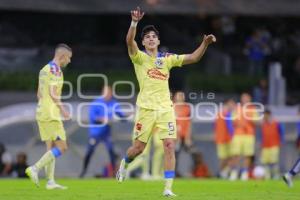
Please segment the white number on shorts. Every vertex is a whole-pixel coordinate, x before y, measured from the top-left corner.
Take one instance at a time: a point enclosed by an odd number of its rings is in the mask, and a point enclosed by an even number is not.
[[[174,128],[174,123],[172,122],[168,122],[169,131],[169,135],[173,135],[174,134],[175,126]]]

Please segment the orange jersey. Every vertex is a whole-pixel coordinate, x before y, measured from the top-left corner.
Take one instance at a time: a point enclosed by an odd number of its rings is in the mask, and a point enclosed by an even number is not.
[[[215,123],[215,142],[218,144],[222,144],[229,143],[231,139],[231,136],[225,120],[224,117],[226,116],[227,112],[223,112],[225,111],[221,112],[220,112],[217,117]]]
[[[239,134],[248,135],[255,135],[255,126],[254,122],[256,117],[255,108],[256,107],[252,107],[248,106],[247,108],[240,106],[238,106],[235,112],[234,117],[234,134],[241,135]],[[248,110],[245,110],[246,109]]]
[[[264,121],[262,125],[262,144],[261,144],[263,148],[268,148],[273,147],[280,146],[280,136],[279,123],[276,121],[272,120],[271,122],[266,122]]]
[[[176,118],[177,130],[178,136],[182,138],[186,137],[190,130],[191,122],[190,116],[191,114],[190,107],[188,104],[184,104],[184,103],[182,104],[175,104],[175,112]]]
[[[210,177],[210,173],[207,165],[205,164],[199,164],[194,168],[193,172],[193,176],[196,177]]]

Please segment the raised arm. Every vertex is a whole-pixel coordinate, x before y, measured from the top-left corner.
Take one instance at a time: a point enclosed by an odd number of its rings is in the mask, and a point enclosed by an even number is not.
[[[138,48],[137,44],[135,40],[136,32],[136,28],[138,23],[142,18],[144,16],[144,12],[141,12],[140,8],[138,6],[136,9],[131,11],[131,17],[132,19],[131,24],[126,37],[126,41],[128,49],[128,52],[130,56],[133,55],[135,55],[139,49]]]
[[[203,40],[201,44],[194,52],[190,54],[186,54],[183,61],[183,65],[192,64],[197,62],[201,59],[205,52],[207,48],[211,43],[216,42],[216,39],[214,35],[210,34],[211,35],[204,35]]]

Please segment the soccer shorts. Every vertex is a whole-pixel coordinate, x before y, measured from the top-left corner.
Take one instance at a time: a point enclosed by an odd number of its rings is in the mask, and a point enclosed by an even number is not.
[[[155,110],[143,108],[138,108],[136,114],[135,124],[133,132],[133,139],[135,140],[137,139],[142,142],[147,143],[150,137],[153,133],[158,134],[160,140],[168,138],[176,139],[177,136],[176,131],[176,125],[175,114],[173,109],[160,111],[161,110]]]
[[[236,156],[253,156],[255,153],[255,137],[254,135],[238,134],[239,135],[234,135],[231,145],[231,155]]]
[[[226,159],[230,157],[231,155],[231,144],[229,143],[224,143],[222,144],[217,144],[217,154],[218,158],[224,160],[222,159]]]
[[[39,129],[40,135],[42,141],[52,141],[61,140],[65,141],[66,140],[66,136],[62,121],[37,121]]]
[[[262,148],[261,157],[261,163],[264,164],[273,164],[278,163],[279,159],[279,147],[277,146],[273,147],[267,148]]]

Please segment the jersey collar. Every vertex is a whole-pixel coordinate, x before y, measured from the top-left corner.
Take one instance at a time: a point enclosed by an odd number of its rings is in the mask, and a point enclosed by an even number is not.
[[[50,61],[49,64],[51,67],[55,67],[56,69],[60,69],[60,65],[59,67],[54,61]]]
[[[156,58],[160,58],[165,56],[165,53],[161,52],[158,51],[157,54]],[[142,51],[148,55],[148,56],[153,57],[149,55],[145,49]]]

